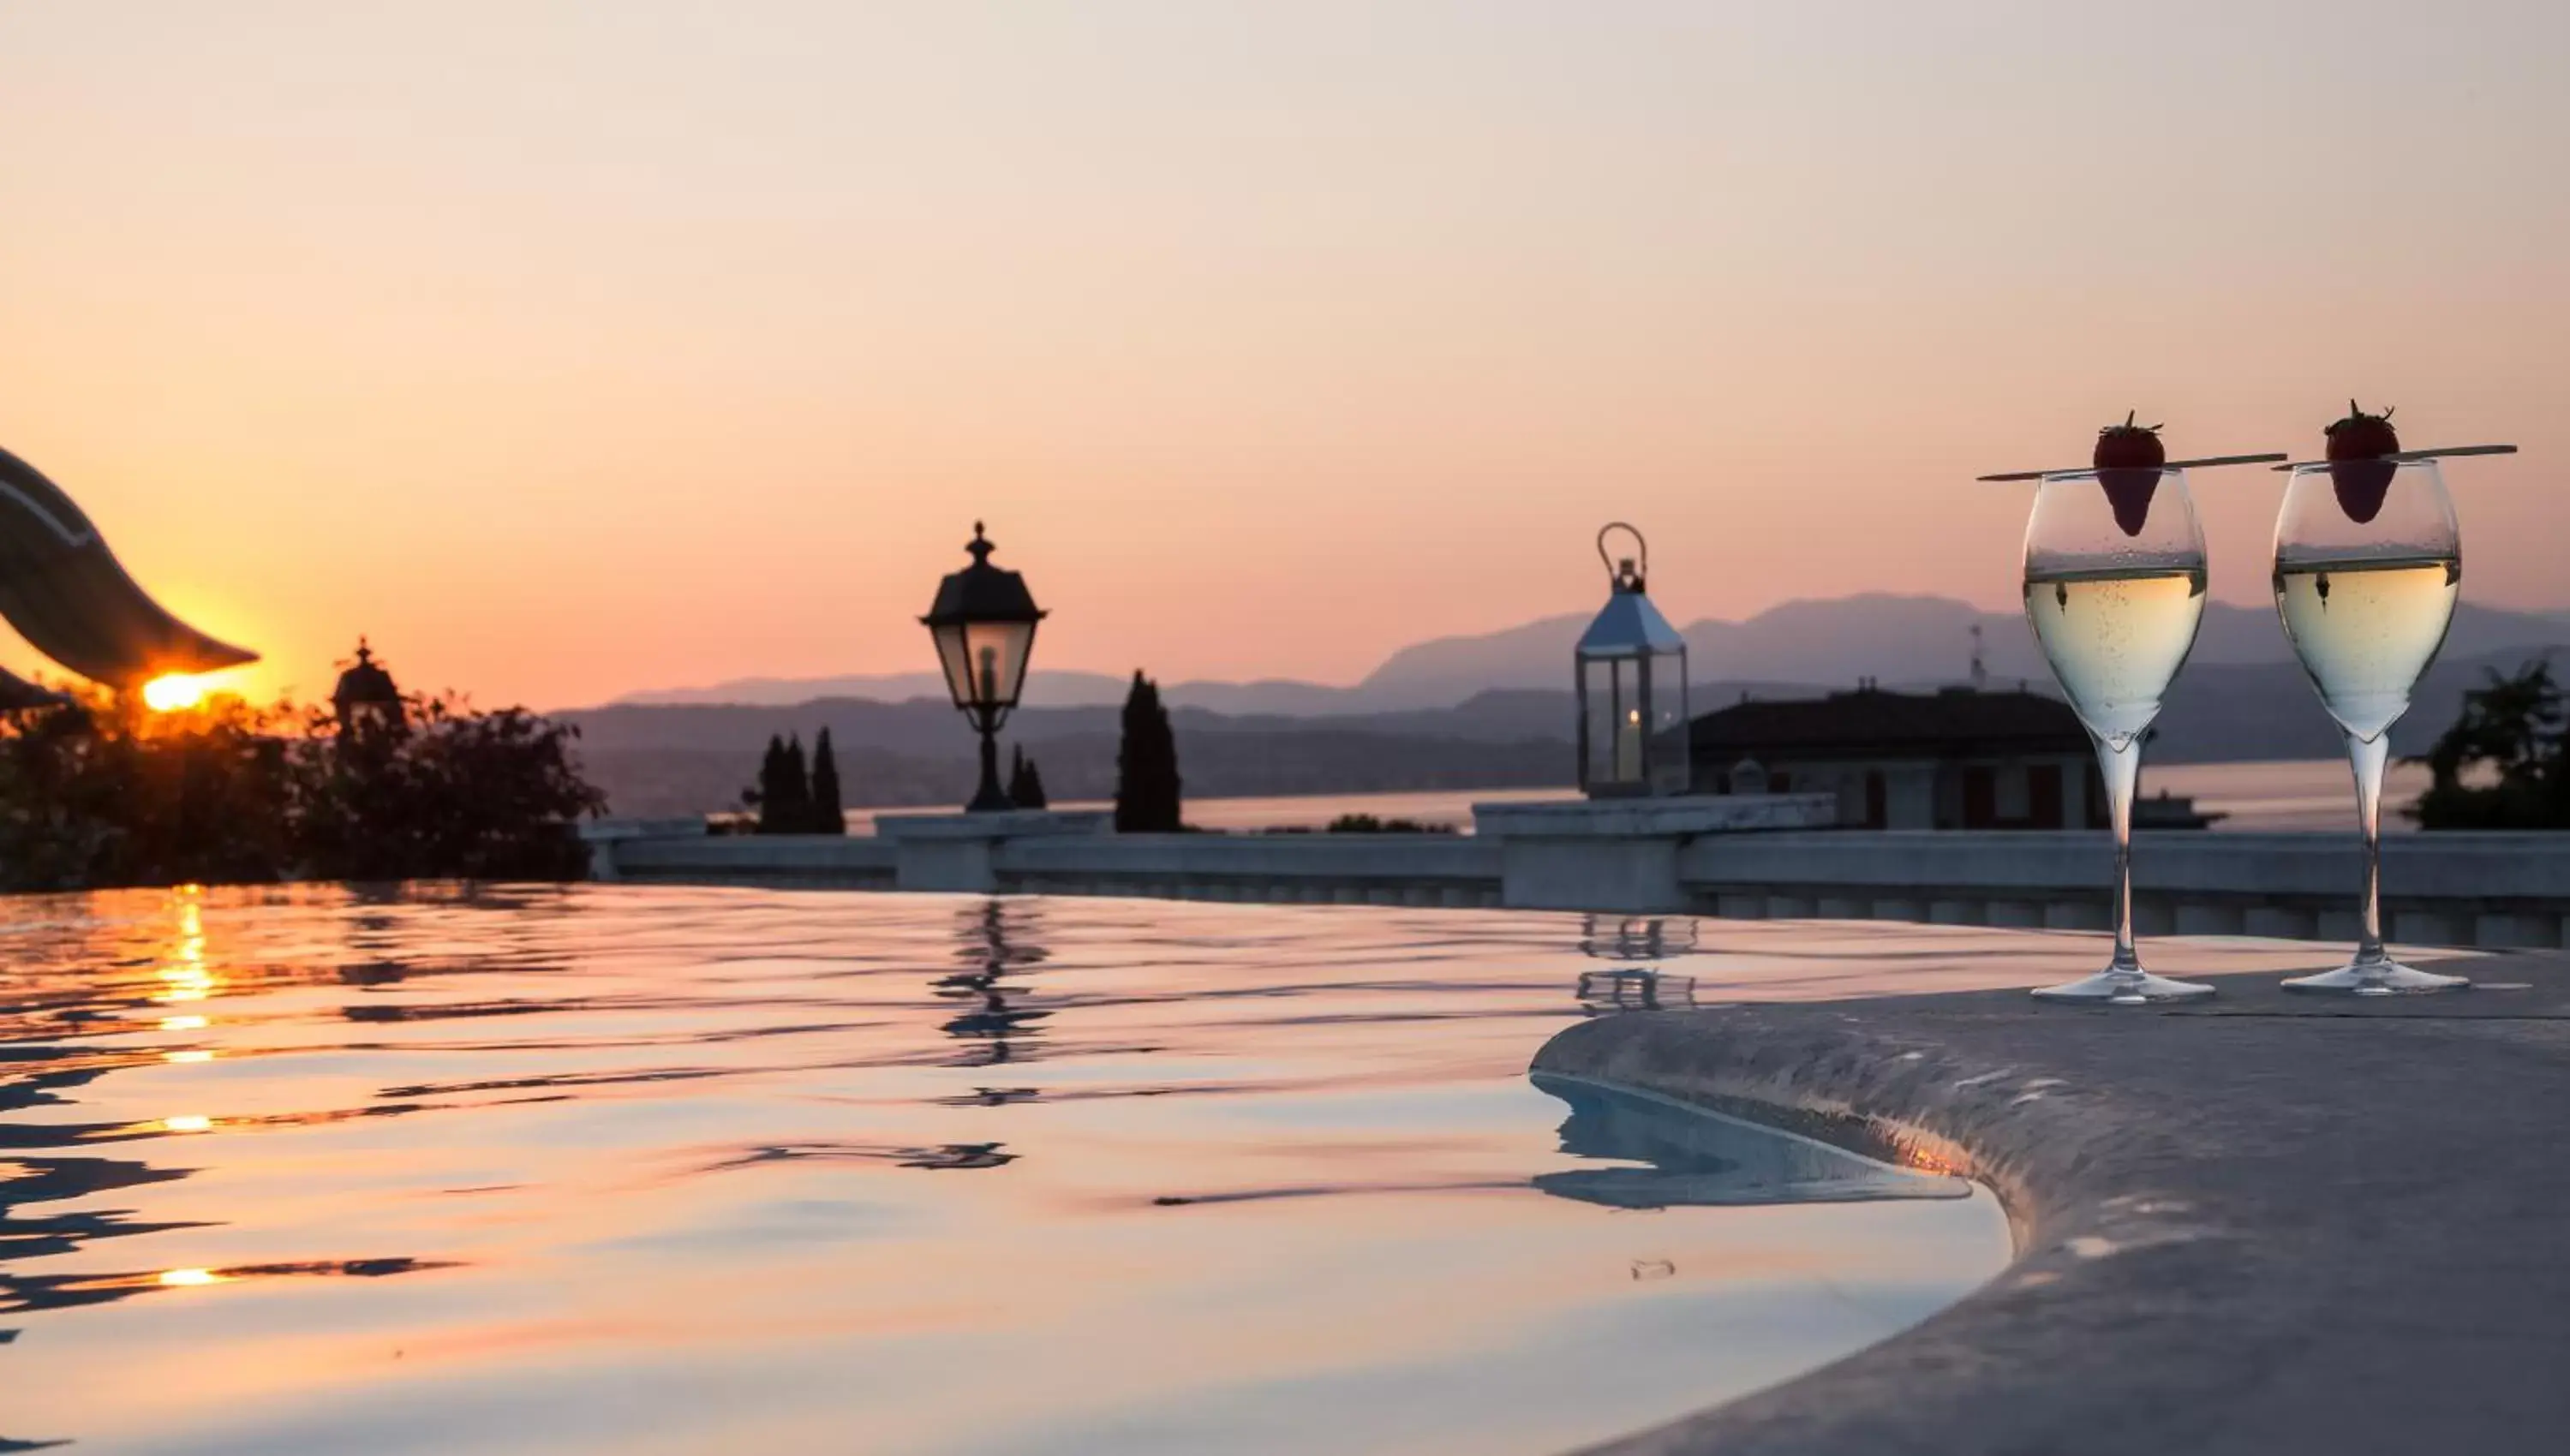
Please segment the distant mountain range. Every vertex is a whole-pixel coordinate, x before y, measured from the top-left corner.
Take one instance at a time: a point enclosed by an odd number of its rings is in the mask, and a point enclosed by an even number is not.
[[[553,715],[582,729],[579,756],[618,814],[643,817],[734,808],[769,735],[799,735],[808,746],[824,726],[831,732],[849,805],[951,805],[969,797],[975,768],[973,738],[944,699],[921,698],[896,703],[837,697],[792,705],[625,704]],[[1451,708],[1322,716],[1224,714],[1190,706],[1171,709],[1186,794],[1199,797],[1544,786],[1569,782],[1570,696],[1559,691],[1484,693]],[[1051,795],[1065,801],[1112,796],[1121,706],[1020,708],[1004,736],[1039,759]],[[1763,684],[1755,690],[1779,694],[1810,691],[1789,684]]]
[[[1888,685],[1961,681],[1967,675],[1973,625],[1981,627],[1985,668],[1995,680],[2044,682],[2049,676],[2021,614],[1983,611],[1949,597],[1872,594],[1787,602],[1742,621],[1706,618],[1684,627],[1691,677],[1700,684],[1755,682],[1842,686],[1873,676]],[[1335,716],[1450,708],[1488,690],[1565,690],[1572,647],[1589,617],[1578,614],[1551,617],[1485,634],[1434,639],[1397,650],[1363,680],[1344,687],[1289,680],[1163,682],[1163,695],[1171,704],[1236,715]],[[810,679],[755,678],[628,695],[612,704],[735,704],[773,706],[840,698],[891,702],[946,697],[941,677],[926,672]],[[2272,608],[2210,603],[2190,667],[2291,662],[2291,654]],[[2570,614],[2510,611],[2466,602],[2458,610],[2444,655],[2473,657],[2514,648],[2570,645]],[[1088,707],[1121,703],[1129,678],[1111,674],[1038,668],[1030,673],[1025,701],[1029,707]]]
[[[1291,682],[1189,683],[1169,687],[1187,793],[1195,797],[1566,785],[1571,777],[1569,655],[1585,616],[1562,616],[1479,636],[1440,639],[1403,649],[1353,688]],[[620,815],[688,813],[733,807],[768,736],[832,730],[849,804],[946,804],[969,795],[973,745],[933,673],[806,681],[750,679],[555,715],[583,728],[582,757]],[[1689,626],[1691,700],[1699,714],[1744,697],[1808,696],[1874,677],[1891,687],[1963,680],[1977,623],[1991,679],[2051,687],[2024,620],[1945,598],[1870,595],[1786,604],[1742,622],[1702,621]],[[2193,658],[2171,693],[2151,753],[2160,762],[2332,757],[2342,748],[2292,659],[2272,610],[2211,604]],[[1036,674],[1006,737],[1037,756],[1058,799],[1103,798],[1112,792],[1121,677],[1069,671]],[[2570,618],[2465,604],[2394,743],[2413,753],[2452,719],[2465,688],[2530,656],[2570,646]]]
[[[858,699],[894,703],[929,697],[945,702],[948,690],[940,673],[922,672],[801,679],[763,677],[735,679],[700,687],[644,691],[620,697],[608,706],[658,705],[784,705],[828,699]],[[1290,680],[1266,680],[1243,683],[1197,682],[1163,685],[1163,696],[1177,703],[1217,711],[1315,716],[1352,711],[1350,689]],[[1130,678],[1071,669],[1037,669],[1030,672],[1023,700],[1029,707],[1089,707],[1121,704]]]

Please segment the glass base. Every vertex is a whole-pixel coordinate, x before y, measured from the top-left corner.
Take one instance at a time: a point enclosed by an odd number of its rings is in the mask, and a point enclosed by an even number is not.
[[[2466,977],[2427,972],[2387,959],[2360,964],[2353,963],[2340,969],[2284,980],[2281,985],[2288,990],[2372,996],[2429,993],[2466,988],[2471,984]]]
[[[2132,1005],[2189,1001],[2214,995],[2216,987],[2208,984],[2182,981],[2139,970],[2110,969],[2076,981],[2034,989],[2030,994],[2038,1000],[2073,1003]]]

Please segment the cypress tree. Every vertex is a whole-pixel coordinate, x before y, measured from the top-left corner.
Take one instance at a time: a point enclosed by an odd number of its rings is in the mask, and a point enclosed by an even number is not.
[[[1012,766],[1008,792],[1013,804],[1022,810],[1042,810],[1048,807],[1040,771],[1034,761],[1026,756],[1022,747],[1013,747]]]
[[[780,737],[771,735],[760,766],[755,801],[759,810],[754,832],[762,836],[786,832],[777,819],[783,798],[784,746]]]
[[[828,835],[844,835],[846,831],[840,784],[829,728],[824,727],[817,737],[813,752],[810,779],[810,821],[807,832]]]
[[[791,834],[809,832],[811,796],[804,755],[798,735],[789,735],[782,757],[779,779],[776,833]]]
[[[1122,712],[1122,738],[1118,754],[1118,780],[1115,801],[1115,830],[1120,833],[1173,833],[1181,830],[1181,786],[1171,725],[1156,686],[1137,669]]]

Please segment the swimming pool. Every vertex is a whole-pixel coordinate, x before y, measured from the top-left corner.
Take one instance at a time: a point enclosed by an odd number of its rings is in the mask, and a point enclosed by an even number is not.
[[[1865,985],[1894,956],[1920,975],[1990,975],[1988,955],[1906,926],[1689,925],[1480,912],[588,887],[555,890],[155,892],[0,903],[0,1437],[133,1452],[837,1450],[999,1456],[1077,1452],[1553,1451],[1653,1423],[1810,1368],[1910,1324],[1993,1274],[2009,1255],[2004,1219],[1987,1193],[1622,1093],[1525,1076],[1534,1048],[1580,1014],[1578,975],[1646,956],[1707,985],[1802,997]]]

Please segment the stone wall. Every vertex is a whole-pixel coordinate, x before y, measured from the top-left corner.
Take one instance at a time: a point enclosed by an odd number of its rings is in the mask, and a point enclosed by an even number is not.
[[[2105,929],[2112,847],[2100,832],[1889,832],[1779,835],[1695,841],[1681,856],[1680,873],[1700,911],[1734,917],[1888,918],[2006,926]],[[2361,857],[2353,835],[2144,832],[2135,838],[2135,919],[2141,934],[2245,934],[2291,938],[2354,939]],[[2393,940],[2424,944],[2557,947],[2564,944],[2565,916],[2570,916],[2570,834],[2434,834],[2393,836],[2384,843],[2382,882],[2387,930]]]
[[[2104,929],[2112,851],[2103,833],[1836,831],[1704,832],[1661,842],[1654,837],[1503,836],[1056,834],[998,838],[988,849],[988,881],[931,887],[1016,894],[1098,895],[1288,904],[1364,904],[1472,908],[1503,905],[1762,918],[1866,918],[2074,929]],[[2136,920],[2142,933],[2245,934],[2352,940],[2359,861],[2352,836],[2145,832],[2136,841]],[[2386,841],[2382,877],[2391,938],[2417,944],[2561,947],[2570,917],[2570,834],[2414,834]],[[661,832],[594,837],[601,879],[888,890],[901,885],[898,843],[866,837],[724,837]],[[1594,875],[1573,874],[1582,858],[1595,860]]]

